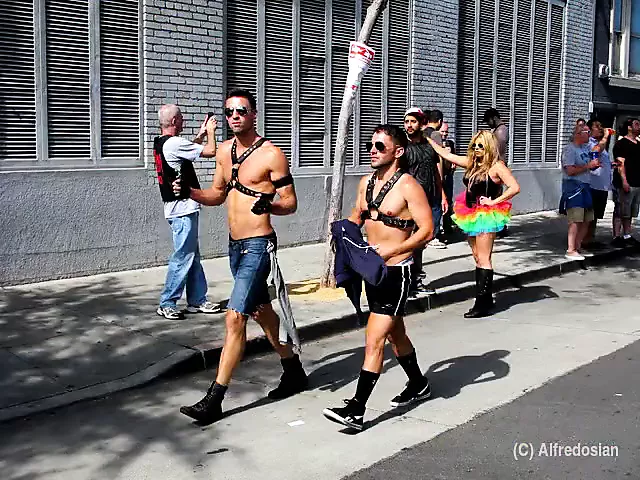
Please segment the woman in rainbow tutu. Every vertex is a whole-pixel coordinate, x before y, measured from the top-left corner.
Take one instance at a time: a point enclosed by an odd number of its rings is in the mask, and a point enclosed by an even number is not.
[[[476,297],[474,305],[463,317],[468,318],[479,318],[489,315],[494,305],[492,293],[493,276],[492,253],[496,233],[504,229],[511,217],[511,199],[520,192],[520,187],[510,170],[500,158],[495,137],[490,131],[480,131],[471,139],[466,156],[455,155],[429,139],[432,146],[442,158],[466,169],[463,181],[466,189],[455,198],[452,218],[459,228],[468,235],[468,240],[476,265],[475,275],[476,283]],[[503,193],[503,185],[507,187]]]

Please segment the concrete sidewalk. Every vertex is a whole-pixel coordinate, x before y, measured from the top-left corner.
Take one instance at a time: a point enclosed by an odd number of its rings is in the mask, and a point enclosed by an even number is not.
[[[162,375],[188,372],[214,366],[222,345],[224,333],[223,315],[192,315],[181,321],[170,321],[154,314],[167,268],[155,268],[142,270],[47,282],[0,289],[0,361],[4,366],[0,375],[0,422],[144,384]],[[626,251],[607,249],[585,262],[569,262],[564,257],[566,242],[566,220],[553,213],[545,212],[515,217],[510,225],[511,235],[497,242],[494,255],[497,290],[570,271],[624,255]],[[279,256],[282,270],[288,282],[295,316],[303,338],[307,340],[357,327],[353,308],[341,290],[321,290],[317,280],[321,273],[325,245],[310,245],[280,250]],[[425,268],[438,294],[411,302],[411,309],[423,310],[470,298],[473,294],[473,260],[466,242],[461,241],[444,250],[427,249],[424,256]],[[225,303],[233,286],[226,257],[203,262],[209,280],[209,300]],[[263,350],[267,345],[257,324],[250,322],[248,330],[248,352]],[[609,238],[610,218],[606,218],[600,231],[603,242]]]

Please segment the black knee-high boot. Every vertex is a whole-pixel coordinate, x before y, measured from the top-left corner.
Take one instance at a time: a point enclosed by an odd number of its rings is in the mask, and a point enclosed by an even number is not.
[[[469,311],[464,314],[464,318],[480,318],[488,315],[493,307],[493,299],[492,295],[493,285],[493,269],[485,269],[477,267],[476,270],[476,297],[474,305]]]

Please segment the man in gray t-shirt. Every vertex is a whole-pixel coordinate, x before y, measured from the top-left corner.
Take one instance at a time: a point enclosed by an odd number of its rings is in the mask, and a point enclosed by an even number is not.
[[[161,136],[154,139],[154,154],[159,187],[164,205],[164,215],[171,228],[174,251],[169,260],[165,285],[160,297],[160,305],[157,310],[157,314],[171,320],[180,319],[185,316],[177,308],[177,303],[186,288],[187,304],[187,313],[221,313],[219,305],[207,301],[207,282],[200,260],[198,230],[200,205],[186,195],[174,195],[172,184],[178,177],[185,186],[200,186],[192,163],[200,157],[209,158],[214,157],[216,153],[215,131],[217,126],[215,118],[206,118],[193,142],[179,135],[183,128],[183,116],[177,105],[169,104],[161,107],[158,113],[161,131]],[[202,144],[206,137],[206,145]]]

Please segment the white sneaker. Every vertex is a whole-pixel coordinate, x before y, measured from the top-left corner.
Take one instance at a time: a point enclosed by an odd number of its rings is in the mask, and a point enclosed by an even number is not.
[[[594,254],[590,252],[584,252],[580,251],[580,255],[581,255],[586,258],[590,258],[594,256]]]
[[[188,313],[200,313],[213,314],[222,312],[220,305],[209,301],[206,301],[205,303],[196,306],[188,305],[185,311]]]
[[[158,307],[157,312],[156,310],[157,315],[165,317],[167,319],[173,320],[177,320],[184,319],[184,315],[174,307]]]
[[[447,247],[447,245],[436,238],[433,239],[433,240],[429,242],[427,246],[431,248],[440,249],[446,249]]]
[[[571,254],[567,253],[566,255],[565,253],[565,258],[569,260],[577,261],[581,261],[585,260],[585,257],[582,255],[578,253],[573,253]]]

